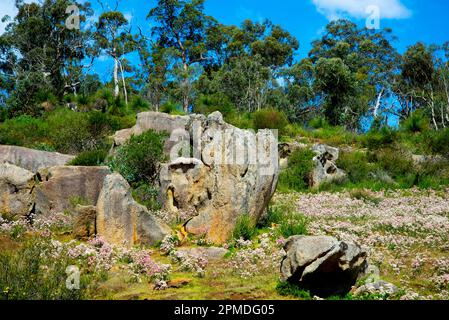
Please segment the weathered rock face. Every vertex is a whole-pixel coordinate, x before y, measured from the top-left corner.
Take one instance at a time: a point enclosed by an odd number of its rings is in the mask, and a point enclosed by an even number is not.
[[[96,206],[85,206],[77,205],[75,209],[75,217],[73,225],[73,233],[77,238],[82,239],[88,239],[96,234]]]
[[[339,156],[339,148],[334,148],[326,145],[320,144],[316,144],[312,149],[317,155],[313,160],[315,164],[315,167],[312,174],[312,186],[317,187],[325,182],[330,182],[338,180],[344,178],[346,175],[344,171],[340,169],[336,166],[336,162]]]
[[[125,143],[134,135],[139,135],[147,131],[152,130],[159,132],[165,132],[170,134],[174,131],[178,129],[184,130],[190,121],[190,116],[177,116],[156,112],[144,112],[138,114],[136,124],[133,128],[121,130],[115,133],[114,138],[113,136],[115,146],[119,146]],[[165,146],[165,150],[168,154],[174,143],[167,139]]]
[[[35,214],[50,214],[53,212],[61,213],[68,209],[73,209],[74,202],[80,201],[84,204],[89,205],[95,205],[98,199],[103,183],[104,178],[111,173],[109,167],[87,167],[65,166],[59,166],[40,171],[42,181],[36,188],[36,197]]]
[[[180,158],[176,143],[173,144],[175,151],[171,150],[171,162],[162,166],[161,177],[161,198],[167,209],[177,212],[188,232],[197,235],[205,235],[207,240],[216,243],[223,243],[228,239],[239,216],[243,214],[249,214],[255,222],[260,218],[275,191],[279,174],[277,142],[271,131],[261,130],[256,134],[252,132],[236,128],[224,122],[221,114],[217,112],[208,116],[194,115],[177,119],[172,115],[169,122],[163,126],[159,125],[167,122],[166,116],[158,113],[152,113],[152,123],[158,123],[153,129],[158,130],[164,129],[187,133],[190,139],[185,139],[185,135],[181,134],[176,138],[172,137],[172,141],[191,141],[187,147],[187,154]],[[191,146],[195,150],[192,158],[190,152]],[[189,216],[185,216],[184,212],[190,212]],[[160,115],[161,121],[157,120]]]
[[[332,295],[349,293],[359,277],[365,270],[367,266],[367,253],[354,243],[341,242],[332,237],[320,236],[309,237],[305,236],[294,236],[289,238],[284,248],[286,255],[281,264],[281,273],[282,279],[298,285],[302,288],[309,291],[313,294],[324,298]]]
[[[126,180],[120,174],[110,174],[104,178],[104,184],[97,203],[97,218],[96,222],[97,234],[101,235],[108,241],[115,244],[131,246],[137,244],[153,245],[161,240],[172,231],[169,227],[157,219],[143,206],[134,201],[131,194],[130,187]]]
[[[25,148],[21,147],[13,146],[0,145],[0,163],[7,162],[28,170],[36,174],[41,169],[57,166],[61,166],[66,164],[74,158],[74,156],[60,154],[60,153],[42,151]]]
[[[34,186],[34,174],[28,170],[6,163],[0,164],[0,217],[11,219],[25,216],[30,213],[33,203],[34,198],[32,193]]]

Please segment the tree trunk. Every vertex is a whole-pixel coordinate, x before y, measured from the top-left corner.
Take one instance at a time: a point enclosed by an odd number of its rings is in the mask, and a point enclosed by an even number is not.
[[[373,110],[373,115],[374,119],[377,119],[378,117],[378,111],[380,107],[381,102],[384,90],[384,88],[382,88],[377,98],[376,103]]]
[[[116,99],[119,95],[119,88],[118,71],[118,60],[116,59],[114,59],[114,72],[113,76],[114,80],[114,96]]]
[[[121,73],[122,82],[123,86],[123,90],[125,99],[125,104],[128,105],[128,97],[126,85],[126,81],[125,80],[123,67],[121,62],[119,62],[120,69]]]
[[[188,85],[189,87],[188,70],[188,66],[186,62],[183,63],[184,73],[184,78],[182,86],[184,87],[183,94],[183,109],[185,113],[188,113],[189,111],[189,90]]]

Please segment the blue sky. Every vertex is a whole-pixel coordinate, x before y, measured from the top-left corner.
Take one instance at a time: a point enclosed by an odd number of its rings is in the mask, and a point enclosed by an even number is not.
[[[442,43],[449,40],[449,1],[445,0],[317,0],[285,0],[281,1],[265,0],[206,0],[206,13],[213,16],[221,22],[227,24],[239,24],[246,18],[258,21],[262,21],[267,18],[289,30],[300,41],[300,48],[297,55],[297,60],[305,57],[310,49],[310,43],[319,37],[325,26],[330,20],[342,17],[347,18],[363,26],[367,16],[365,10],[368,5],[377,5],[381,11],[380,27],[391,27],[399,40],[394,44],[401,53],[406,47],[419,41],[423,41],[427,43]],[[119,8],[134,25],[139,25],[149,34],[150,24],[145,18],[150,9],[156,5],[156,0],[122,0]],[[0,17],[6,14],[14,15],[14,0],[1,0],[0,7]],[[110,73],[104,62],[100,60],[96,65],[103,78],[107,78]],[[90,0],[95,9],[99,8],[95,0]],[[113,6],[116,0],[103,0]],[[4,30],[0,22],[0,33]],[[25,0],[29,2],[37,0]]]
[[[301,47],[298,54],[300,58],[304,57],[310,48],[310,42],[319,37],[325,26],[330,20],[340,17],[344,17],[364,26],[367,15],[365,11],[366,6],[373,4],[380,8],[381,27],[391,27],[398,38],[396,46],[401,53],[406,47],[419,41],[423,41],[427,43],[441,43],[449,40],[449,1],[445,0],[320,0],[285,0],[281,1],[265,0],[206,0],[206,13],[213,16],[221,22],[227,24],[240,24],[244,19],[249,18],[257,21],[261,21],[267,18],[289,30],[300,42]],[[133,17],[133,23],[148,26],[145,16],[152,7],[156,4],[156,0],[127,0],[122,2],[120,9],[128,15]]]

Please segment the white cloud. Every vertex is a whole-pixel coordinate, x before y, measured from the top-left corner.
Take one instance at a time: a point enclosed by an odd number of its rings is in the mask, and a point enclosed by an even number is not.
[[[13,19],[17,13],[17,10],[15,6],[15,0],[1,0],[0,4],[0,34],[2,34],[5,30],[6,24],[7,26],[8,22],[3,23],[1,20],[5,15],[9,15],[11,19]],[[38,2],[35,0],[26,0],[23,2],[27,3]]]
[[[318,11],[324,15],[330,20],[332,20],[344,17],[365,18],[369,16],[369,15],[366,11],[369,6],[377,6],[380,10],[380,14],[381,18],[390,19],[402,19],[410,17],[411,11],[402,4],[400,0],[312,0],[313,4],[317,7]]]

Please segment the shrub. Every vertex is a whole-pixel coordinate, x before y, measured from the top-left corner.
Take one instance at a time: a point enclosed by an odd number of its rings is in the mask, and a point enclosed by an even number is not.
[[[13,300],[66,300],[81,299],[86,296],[87,283],[86,278],[82,276],[79,290],[70,290],[66,288],[66,280],[67,278],[66,269],[70,264],[67,259],[53,258],[43,253],[48,249],[49,244],[33,240],[26,243],[19,251],[15,252],[4,251],[0,252],[0,299]]]
[[[389,127],[385,126],[378,130],[374,130],[367,133],[362,139],[362,144],[366,147],[371,150],[376,150],[380,148],[392,145],[397,139],[397,132]]]
[[[370,164],[368,160],[367,154],[359,151],[353,152],[341,152],[337,161],[336,165],[340,168],[346,172],[348,180],[353,183],[358,183],[368,178],[370,173],[374,170],[374,165]]]
[[[250,215],[246,214],[244,214],[239,216],[236,222],[232,235],[233,239],[239,239],[243,238],[245,240],[251,240],[254,236],[256,233],[256,229],[255,224],[253,220]]]
[[[446,128],[446,129],[434,132],[428,134],[428,140],[427,140],[430,146],[431,151],[435,154],[439,154],[448,158],[449,158],[449,128]]]
[[[413,113],[406,119],[401,123],[401,129],[409,133],[421,133],[426,132],[430,129],[429,122],[430,124],[430,120],[425,114],[425,113],[420,110],[419,110]]]
[[[180,115],[184,114],[183,112],[178,105],[170,101],[168,101],[161,106],[160,111],[164,113],[175,115]]]
[[[6,120],[3,124],[0,124],[0,144],[15,145],[20,146],[29,147],[36,143],[40,142],[44,142],[49,130],[47,123],[41,119],[30,117],[32,116],[25,115],[14,118]]]
[[[277,283],[276,289],[277,293],[282,296],[292,296],[298,298],[307,300],[311,300],[312,298],[311,293],[303,289],[296,285],[286,281],[281,281]]]
[[[81,153],[77,156],[71,161],[70,161],[69,165],[76,166],[98,166],[103,164],[108,154],[109,153],[105,150],[94,150],[90,151],[86,151]]]
[[[134,199],[139,203],[147,207],[151,211],[159,211],[162,207],[158,200],[158,196],[159,192],[158,188],[148,183],[141,183],[133,188],[132,194]]]
[[[284,214],[283,219],[280,223],[278,230],[278,234],[284,238],[288,238],[295,235],[307,235],[307,227],[308,221],[305,216],[299,213],[294,212],[291,212]]]
[[[136,112],[140,112],[145,110],[149,110],[149,104],[145,99],[140,96],[134,96],[131,101],[130,104],[132,110]]]
[[[253,113],[253,117],[254,129],[258,130],[261,129],[274,129],[278,130],[280,134],[283,134],[287,125],[288,125],[288,120],[284,113],[274,109],[263,109]]]
[[[157,133],[151,130],[138,136],[134,136],[124,145],[118,148],[116,155],[111,161],[110,164],[111,169],[120,173],[126,180],[132,184],[136,184],[141,182],[150,183],[154,183],[158,177],[160,164],[165,159],[164,154],[164,144],[165,134]]]
[[[322,129],[329,128],[330,126],[326,119],[322,117],[318,117],[309,121],[309,125],[311,128],[318,129]]]
[[[284,204],[268,208],[268,212],[265,218],[259,223],[259,227],[263,228],[268,227],[276,226],[276,232],[277,236],[285,238],[296,235],[307,235],[307,226],[308,222],[307,218],[303,215],[294,211],[294,204],[290,203]]]
[[[313,169],[313,162],[312,160],[315,155],[311,150],[307,149],[299,149],[292,153],[288,160],[288,168],[281,172],[279,179],[279,186],[280,190],[284,191],[291,190],[298,191],[302,191],[307,190],[310,184],[310,175]]]
[[[390,174],[393,179],[405,176],[414,172],[414,166],[413,162],[411,158],[406,151],[399,147],[393,148],[384,148],[368,154],[368,160],[372,162],[376,162],[380,168],[384,170]]]
[[[50,114],[47,119],[49,130],[49,137],[52,141],[55,149],[62,153],[77,154],[84,151],[89,150],[94,148],[95,144],[89,131],[89,121],[86,113],[79,113],[66,109],[60,109]]]

